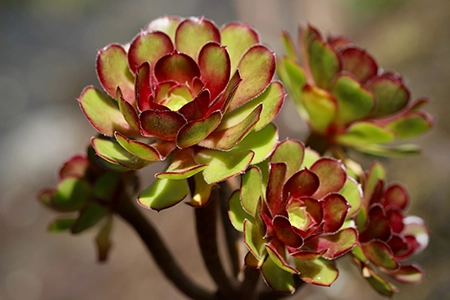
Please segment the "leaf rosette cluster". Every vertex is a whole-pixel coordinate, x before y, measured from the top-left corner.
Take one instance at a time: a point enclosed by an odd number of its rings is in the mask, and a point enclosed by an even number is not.
[[[337,279],[338,273],[334,260],[351,250],[357,243],[358,233],[349,219],[357,214],[361,206],[362,195],[360,185],[347,174],[341,162],[331,158],[322,158],[314,151],[304,147],[302,143],[292,140],[285,140],[278,145],[269,159],[268,165],[252,166],[242,177],[241,189],[234,192],[230,199],[230,217],[235,227],[244,232],[245,243],[250,251],[246,258],[246,264],[260,269],[269,286],[280,292],[290,293],[294,292],[294,283],[293,274],[297,275],[305,282],[318,285],[329,286]]]
[[[416,216],[407,216],[405,212],[409,202],[409,196],[404,186],[397,183],[386,185],[385,170],[379,163],[375,163],[365,175],[363,180],[364,204],[355,220],[360,231],[359,240],[359,245],[353,249],[353,259],[361,268],[363,277],[380,293],[389,296],[398,290],[395,286],[379,274],[379,272],[399,282],[415,284],[420,282],[423,277],[423,272],[420,267],[414,264],[405,264],[401,262],[422,251],[428,245],[428,231],[422,219]]]
[[[430,100],[423,98],[413,102],[409,90],[399,74],[384,71],[370,54],[343,36],[323,38],[320,32],[309,24],[299,31],[299,46],[302,57],[304,69],[299,64],[293,42],[287,33],[282,34],[287,54],[279,61],[278,72],[302,118],[306,121],[313,132],[330,146],[339,145],[379,156],[399,156],[417,154],[418,148],[413,144],[390,144],[395,141],[409,139],[429,130],[433,123],[431,116],[421,108]]]
[[[211,185],[242,173],[251,164],[257,163],[269,156],[277,141],[277,131],[271,122],[281,108],[285,95],[282,83],[272,80],[275,70],[275,54],[260,43],[258,35],[250,26],[240,23],[227,23],[219,29],[212,21],[202,18],[163,17],[153,21],[127,45],[111,44],[100,50],[97,57],[97,74],[104,93],[91,86],[85,88],[78,100],[83,111],[94,128],[107,138],[92,138],[92,144],[98,156],[123,169],[139,169],[153,162],[164,160],[170,155],[168,168],[164,172],[158,173],[156,182],[141,194],[140,205],[158,210],[169,207],[184,199],[188,192],[186,178],[195,176],[196,196],[189,204],[200,206],[209,200]]]

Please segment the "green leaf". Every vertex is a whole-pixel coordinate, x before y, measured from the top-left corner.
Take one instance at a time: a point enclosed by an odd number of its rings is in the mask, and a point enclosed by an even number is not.
[[[235,150],[252,150],[255,154],[255,155],[251,163],[256,164],[262,161],[268,157],[272,152],[275,146],[278,141],[278,131],[274,124],[269,124],[262,129],[258,131],[253,131],[246,136],[241,142],[234,147]]]
[[[428,114],[418,111],[420,112],[413,112],[399,118],[392,122],[386,125],[391,130],[396,133],[399,138],[404,139],[414,137],[427,131],[431,128],[433,122],[432,122],[431,118]]]
[[[347,175],[341,162],[331,158],[321,158],[311,166],[310,170],[318,176],[320,180],[320,184],[318,189],[313,196],[314,198],[319,199],[328,194],[328,193],[337,192],[343,187],[347,179]]]
[[[347,179],[343,187],[339,192],[347,201],[350,205],[350,209],[347,214],[347,217],[352,217],[356,215],[359,211],[362,205],[363,197],[361,187],[359,183],[354,179],[350,177],[347,177]]]
[[[79,98],[77,99],[81,108],[91,125],[99,132],[104,135],[112,137],[115,131],[118,131],[125,134],[131,134],[135,132],[127,122],[122,114],[116,105],[102,93],[92,86],[87,86],[82,92]]]
[[[222,115],[220,111],[216,111],[204,119],[192,121],[183,125],[177,135],[176,143],[179,148],[185,148],[193,146],[205,139],[208,136],[218,127],[222,119]]]
[[[104,206],[97,203],[93,203],[84,208],[80,213],[80,215],[73,226],[72,225],[71,232],[74,234],[78,234],[94,226],[104,217],[108,214],[109,210],[108,208]]]
[[[293,277],[291,273],[285,271],[277,266],[269,255],[263,264],[261,268],[264,279],[268,286],[274,290],[278,292],[291,294],[295,291],[295,287]]]
[[[231,222],[234,227],[239,231],[243,232],[244,230],[244,221],[247,220],[253,221],[253,217],[246,212],[243,208],[240,201],[240,195],[239,190],[235,190],[230,197],[228,201],[228,214]]]
[[[374,162],[370,168],[364,183],[363,190],[364,199],[365,203],[369,203],[376,186],[377,186],[379,180],[380,181],[385,181],[386,179],[386,172],[384,168],[378,161]]]
[[[166,34],[170,37],[172,41],[175,41],[175,37],[176,29],[183,19],[179,17],[173,16],[165,16],[154,20],[148,24],[146,28],[144,29],[147,31],[160,31]]]
[[[175,150],[171,163],[165,171],[157,174],[156,175],[157,178],[178,179],[183,179],[188,178],[204,170],[208,166],[205,164],[200,164],[195,161],[193,152],[192,148],[188,148],[184,149],[179,149]]]
[[[157,211],[171,207],[183,200],[189,192],[189,187],[185,179],[180,180],[164,179],[157,178],[154,182],[141,193],[138,198],[138,203],[146,208],[151,208]]]
[[[256,216],[257,212],[258,203],[263,194],[262,185],[262,177],[260,169],[256,166],[252,166],[242,175],[241,180],[241,203],[244,210],[252,216]]]
[[[383,295],[388,297],[392,297],[393,293],[398,291],[396,287],[392,284],[377,274],[371,269],[369,267],[365,266],[362,270],[363,276],[372,286],[377,292]]]
[[[314,38],[311,43],[308,50],[309,66],[313,77],[316,84],[319,88],[328,89],[330,82],[336,74],[340,71],[341,67],[341,63],[337,54],[330,46],[318,38]]]
[[[121,183],[121,177],[119,173],[113,172],[106,172],[96,180],[94,184],[93,191],[95,197],[108,201],[112,201],[116,195],[119,187]]]
[[[399,111],[404,108],[407,104],[410,98],[410,93],[409,91],[399,78],[394,77],[390,74],[385,74],[370,80],[367,86],[377,97],[377,106],[375,111],[373,115],[377,117],[382,117],[391,115]]]
[[[340,144],[353,146],[351,145],[370,144],[381,144],[388,143],[394,140],[396,136],[395,133],[388,129],[373,123],[364,121],[354,123],[347,129],[345,133],[337,136],[337,140]]]
[[[210,184],[219,182],[240,174],[243,174],[254,157],[254,153],[252,151],[242,150],[233,150],[228,152],[206,149],[201,149],[196,155],[195,159],[200,163],[209,165],[203,170],[203,175],[206,182]]]
[[[271,157],[270,160],[271,163],[283,162],[287,165],[286,179],[290,178],[291,176],[299,170],[304,158],[305,153],[305,149],[304,145],[300,142],[295,140],[292,140],[288,138],[278,144]]]
[[[237,67],[240,60],[245,52],[252,46],[259,43],[259,38],[257,32],[253,30],[250,26],[240,23],[228,23],[220,30],[221,36],[221,41],[222,45],[227,47],[227,50],[230,56],[231,62],[231,70],[234,71]]]
[[[300,167],[300,169],[305,168],[309,168],[317,161],[322,157],[316,152],[316,151],[309,148],[306,148],[304,152],[304,158],[302,163]]]
[[[251,252],[258,260],[262,258],[265,253],[265,246],[266,242],[262,236],[259,228],[253,224],[249,219],[243,221],[244,229],[244,241],[248,248]]]
[[[136,110],[128,101],[124,99],[122,92],[119,87],[117,89],[116,98],[118,102],[119,109],[123,116],[126,121],[129,125],[135,132],[139,132],[140,131],[139,120]]]
[[[294,263],[297,269],[300,273],[299,275],[301,279],[307,283],[323,286],[329,286],[337,279],[339,272],[335,266],[333,261],[330,261],[320,258],[309,260],[303,260],[293,257]]]
[[[202,17],[198,18],[190,17],[192,18],[187,19],[180,23],[178,27],[175,35],[175,39],[176,49],[179,51],[187,54],[196,61],[200,50],[205,44],[209,42],[213,42],[220,43],[220,33],[218,29],[214,23]]]
[[[152,162],[143,160],[131,154],[123,148],[116,142],[100,138],[92,138],[91,141],[92,145],[95,150],[96,154],[110,163],[126,167],[134,170],[142,168],[146,166]]]
[[[332,86],[331,93],[334,95],[338,102],[337,122],[342,125],[347,124],[353,121],[358,120],[368,115],[372,110],[375,105],[375,96],[355,79],[349,75],[344,74],[339,76]]]
[[[98,259],[99,262],[103,262],[107,260],[109,252],[110,252],[112,246],[111,237],[112,226],[113,222],[113,219],[114,218],[110,217],[98,233],[95,239],[96,247],[97,247]]]
[[[194,192],[193,192],[191,196],[191,200],[188,204],[194,207],[202,207],[206,205],[211,199],[212,189],[216,187],[216,185],[206,183],[203,177],[203,174],[199,173],[198,173],[193,176],[195,184]]]
[[[284,31],[282,31],[282,34],[281,34],[284,47],[284,49],[286,52],[288,57],[291,58],[296,59],[296,52],[294,44],[288,32]]]
[[[388,146],[384,145],[377,145],[374,144],[370,145],[365,145],[363,146],[359,145],[355,147],[358,151],[369,154],[384,157],[404,157],[415,156],[420,154],[420,148],[416,145],[412,144],[392,145]]]
[[[67,177],[59,183],[53,196],[51,206],[57,210],[66,211],[75,211],[81,209],[92,196],[91,187],[88,182],[82,179],[74,177]]]
[[[48,231],[52,233],[56,233],[65,232],[69,231],[70,229],[74,224],[76,220],[76,218],[60,218],[51,222],[48,227]]]
[[[248,50],[243,56],[239,63],[238,67],[242,80],[242,81],[237,89],[233,99],[228,110],[233,110],[249,101],[263,92],[269,85],[273,77],[275,70],[275,54],[263,45],[255,45]]]
[[[126,151],[135,156],[141,159],[151,162],[163,160],[161,156],[157,149],[152,146],[145,143],[134,140],[129,139],[125,136],[117,132],[114,135],[117,141]]]
[[[302,94],[303,104],[306,111],[308,115],[307,121],[313,130],[321,134],[326,133],[328,126],[332,123],[336,116],[338,109],[338,105],[336,100],[332,94],[325,90],[307,84],[303,87]]]

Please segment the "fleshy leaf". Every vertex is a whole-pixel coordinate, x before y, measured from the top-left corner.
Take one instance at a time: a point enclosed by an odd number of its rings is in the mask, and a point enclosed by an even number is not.
[[[266,201],[270,211],[273,216],[277,215],[280,211],[280,210],[284,209],[284,204],[285,200],[283,197],[283,188],[286,176],[287,167],[285,163],[270,163],[270,168],[269,177],[266,194]]]
[[[52,207],[58,210],[65,211],[74,211],[78,210],[83,207],[92,195],[91,191],[91,187],[88,182],[82,179],[74,177],[67,177],[60,182],[57,187],[52,199],[51,204]]]
[[[399,268],[399,264],[395,259],[393,254],[391,250],[387,244],[379,240],[375,240],[367,244],[362,244],[361,246],[367,258],[377,266],[389,270],[396,270]]]
[[[228,201],[228,213],[230,220],[232,224],[236,229],[237,230],[243,232],[244,230],[244,222],[246,219],[252,221],[253,217],[246,212],[241,205],[240,200],[240,195],[239,190],[235,190],[230,197]]]
[[[378,181],[383,181],[383,183],[386,179],[386,172],[384,168],[378,161],[374,162],[370,168],[366,178],[365,179],[363,186],[364,186],[364,199],[366,204],[369,204],[369,202],[372,197],[372,195],[378,183]]]
[[[343,196],[339,194],[332,193],[327,196],[323,199],[323,209],[324,229],[323,229],[325,233],[330,233],[335,232],[340,229],[344,222],[347,215],[347,211],[349,210],[349,206],[347,202]]]
[[[334,50],[330,46],[324,42],[320,38],[316,38],[311,41],[308,51],[309,67],[315,83],[319,88],[328,89],[330,82],[336,74],[340,71],[341,67],[341,63],[338,56]]]
[[[219,125],[222,119],[222,115],[220,111],[216,111],[207,117],[203,119],[189,122],[182,126],[178,134],[176,142],[177,146],[182,149],[193,146],[200,142],[210,135]]]
[[[151,162],[158,161],[162,160],[162,158],[158,151],[153,147],[149,145],[139,141],[131,140],[126,137],[118,132],[116,132],[115,137],[118,143],[126,150],[131,154],[141,159],[146,160]]]
[[[208,166],[204,164],[199,164],[195,161],[192,148],[187,149],[179,149],[175,150],[173,156],[172,161],[165,171],[157,174],[156,175],[157,178],[178,179],[183,179],[188,178],[200,172]]]
[[[314,163],[318,161],[321,157],[316,151],[311,149],[309,147],[304,150],[304,156],[303,161],[300,167],[300,169],[305,168],[310,168]]]
[[[388,129],[371,122],[355,122],[347,129],[345,133],[337,136],[337,141],[344,145],[350,145],[369,144],[373,143],[380,144],[388,143],[394,140],[396,136],[395,133]]]
[[[239,70],[236,70],[236,71],[229,81],[224,91],[214,100],[211,104],[209,108],[209,112],[220,110],[223,114],[227,111],[232,100],[238,87],[242,80],[240,76]]]
[[[200,50],[203,46],[209,42],[213,42],[220,43],[220,33],[218,29],[214,23],[202,17],[200,18],[196,18],[192,17],[192,18],[187,19],[180,23],[177,29],[175,37],[175,42],[177,50],[181,52],[185,53],[191,57],[196,61]]]
[[[141,31],[134,39],[131,43],[130,47],[128,51],[128,60],[131,71],[134,73],[136,72],[137,68],[145,62],[149,62],[151,66],[154,66],[160,57],[173,52],[174,48],[169,36],[162,32],[158,31],[157,32]]]
[[[76,218],[58,218],[50,223],[48,227],[48,231],[52,233],[56,233],[65,232],[69,231],[71,227],[72,227],[76,220]]]
[[[112,247],[111,237],[110,237],[112,229],[112,217],[110,217],[105,224],[101,229],[97,235],[95,239],[96,247],[97,245],[98,260],[101,262],[105,262]]]
[[[259,260],[263,256],[265,248],[265,241],[261,235],[259,228],[253,224],[248,219],[243,221],[244,227],[244,241],[250,251],[255,257],[255,258]]]
[[[370,81],[367,86],[375,95],[377,99],[377,104],[376,109],[373,114],[374,116],[379,117],[387,116],[395,113],[399,111],[406,106],[410,98],[410,92],[401,81],[397,78],[388,74],[386,74],[375,78]]]
[[[287,167],[286,178],[289,178],[295,173],[299,170],[304,158],[305,150],[304,146],[301,142],[294,140],[287,139],[279,143],[271,156],[270,161],[271,163],[284,162]]]
[[[295,290],[294,282],[293,277],[291,273],[285,271],[277,266],[269,255],[263,264],[261,268],[264,280],[270,288],[281,293],[285,293],[292,294]]]
[[[319,177],[308,169],[304,169],[294,174],[292,177],[290,177],[287,181],[284,186],[283,191],[284,199],[289,195],[294,198],[298,198],[308,196],[308,197],[314,194],[318,188],[320,184]]]
[[[412,144],[392,145],[389,146],[372,144],[373,145],[359,145],[355,148],[359,151],[365,153],[382,157],[404,157],[415,156],[420,154],[420,148],[416,145]]]
[[[384,194],[384,197],[383,206],[391,208],[397,208],[401,210],[405,209],[409,201],[409,197],[407,191],[405,187],[399,184],[391,184],[386,190]]]
[[[140,117],[141,125],[143,132],[146,136],[154,136],[164,140],[171,141],[176,140],[178,133],[180,129],[186,122],[185,118],[180,114],[176,112],[172,111],[147,110],[141,113]]]
[[[339,272],[332,261],[330,261],[320,258],[315,259],[311,260],[302,260],[294,257],[293,260],[296,268],[300,273],[299,275],[301,279],[307,283],[313,284],[321,286],[329,286],[337,279]]]
[[[139,66],[136,72],[135,87],[136,106],[140,112],[151,109],[155,106],[154,101],[154,97],[153,92],[151,86],[151,74],[150,67],[149,63],[146,62]]]
[[[231,127],[222,127],[223,123],[212,133],[207,137],[198,143],[200,146],[213,149],[228,150],[232,149],[235,146],[250,132],[258,121],[263,107],[259,105],[244,119],[239,123]]]
[[[211,199],[212,189],[216,186],[211,184],[206,183],[203,177],[203,174],[199,173],[198,173],[193,176],[195,184],[194,191],[191,196],[191,200],[188,204],[194,207],[202,207],[206,205]]]
[[[80,215],[74,224],[71,228],[71,232],[74,234],[78,234],[94,226],[104,217],[108,214],[108,208],[104,206],[97,203],[93,203],[81,210]]]
[[[121,183],[120,173],[115,172],[106,172],[99,177],[95,182],[93,188],[93,192],[96,197],[102,200],[111,201],[117,194],[118,189]]]
[[[61,180],[67,177],[82,177],[84,176],[86,171],[89,166],[89,160],[85,157],[80,155],[76,155],[67,160],[61,168],[59,172],[59,179]]]
[[[156,78],[161,82],[168,81],[173,81],[177,82],[181,84],[189,83],[196,77],[200,77],[200,71],[198,67],[196,62],[190,57],[183,53],[176,52],[165,56],[158,60],[155,66],[155,70],[154,70]]]
[[[135,104],[134,80],[133,76],[129,70],[127,54],[124,48],[118,44],[111,44],[102,49],[98,52],[96,64],[98,77],[101,84],[107,94],[113,98],[116,96],[116,91],[117,87],[120,87],[126,100],[132,104]]]
[[[347,47],[342,51],[340,55],[342,63],[343,70],[347,71],[353,74],[359,81],[363,83],[376,75],[378,71],[378,67],[376,62],[365,50],[354,47]]]
[[[220,31],[222,42],[221,40],[222,45],[227,47],[227,50],[230,56],[231,62],[231,69],[233,72],[236,68],[244,52],[252,46],[259,43],[259,38],[257,33],[249,26],[245,24],[239,23],[233,22],[235,23],[229,23],[223,26]]]
[[[290,223],[287,217],[278,215],[273,218],[273,225],[274,231],[277,237],[281,242],[287,246],[291,247],[296,248],[300,247],[303,243],[302,237],[295,232]]]
[[[117,96],[116,96],[118,103],[119,109],[123,116],[126,121],[134,131],[138,132],[140,127],[139,126],[139,119],[137,113],[135,109],[129,102],[124,99],[122,92],[118,86],[117,91]]]
[[[244,173],[254,156],[253,151],[241,150],[233,150],[228,152],[206,149],[201,149],[194,158],[200,163],[209,165],[203,170],[203,175],[206,182],[210,184],[222,181],[234,176]]]
[[[345,171],[341,163],[335,159],[329,158],[322,158],[313,164],[310,169],[318,176],[320,180],[320,184],[319,188],[314,195],[314,197],[319,199],[329,193],[338,191],[344,186],[347,176]]]
[[[288,56],[289,57],[295,59],[296,59],[297,56],[295,47],[291,37],[290,36],[288,32],[284,31],[282,31],[282,34],[281,34],[283,42],[284,48]]]
[[[260,94],[265,90],[271,81],[275,71],[275,54],[262,45],[256,45],[249,49],[244,55],[238,65],[239,70],[242,80],[230,105],[230,111],[244,104],[251,99]]]
[[[175,41],[175,33],[178,26],[181,22],[182,18],[174,16],[165,16],[154,20],[147,25],[146,30],[149,31],[159,31],[163,32],[168,35],[171,39],[173,41]]]
[[[339,109],[337,113],[337,122],[340,124],[346,124],[353,121],[358,120],[368,115],[372,110],[375,104],[375,96],[355,79],[349,75],[345,74],[339,76],[334,83],[332,87],[331,92],[337,100]]]
[[[302,99],[304,108],[308,114],[308,122],[314,131],[316,131],[319,133],[325,133],[329,125],[331,124],[335,117],[338,109],[338,105],[336,100],[332,94],[327,91],[311,85],[307,84],[303,88],[302,95]]]
[[[373,239],[385,240],[389,239],[392,233],[391,231],[391,227],[383,209],[378,203],[370,208],[368,215],[368,223],[365,229],[360,234],[360,238],[359,238],[361,242],[367,242]]]
[[[242,175],[241,180],[241,202],[243,209],[251,215],[255,216],[257,212],[258,202],[262,195],[262,186],[261,188],[262,181],[261,172],[259,168],[254,165],[247,170],[245,174]]]
[[[99,138],[92,138],[91,143],[95,151],[98,156],[113,164],[119,165],[131,169],[139,169],[146,166],[152,162],[143,160],[131,154],[123,148],[117,143],[113,141]]]
[[[154,182],[141,193],[138,198],[138,203],[142,206],[146,208],[151,208],[157,211],[171,207],[183,200],[189,192],[189,188],[186,180],[184,179],[180,180],[164,179],[157,178]]]
[[[350,205],[351,206],[347,214],[348,218],[356,215],[359,211],[362,205],[363,197],[361,188],[360,184],[357,183],[356,180],[350,177],[347,177],[347,179],[343,187],[339,192],[347,201]]]
[[[414,112],[407,114],[388,124],[387,123],[387,128],[388,128],[397,134],[398,138],[404,139],[414,137],[427,131],[431,128],[433,122],[431,118],[428,114],[424,112],[418,111],[419,112]]]
[[[201,73],[201,78],[207,89],[209,89],[211,95],[211,99],[215,99],[219,93],[223,91],[229,80],[231,71],[230,64],[230,58],[225,47],[215,43],[207,43],[201,50],[199,54],[198,63]]]
[[[255,132],[255,131],[250,132],[241,142],[234,147],[234,149],[239,150],[245,150],[243,149],[254,151],[255,155],[252,161],[252,164],[256,164],[262,161],[268,157],[272,152],[278,140],[278,131],[274,124],[269,124],[260,130]]]
[[[392,274],[389,274],[394,277],[397,281],[405,283],[414,284],[420,283],[423,279],[424,275],[422,269],[415,265],[405,265],[407,266],[402,266],[396,271]]]
[[[393,293],[398,291],[396,287],[382,277],[377,274],[371,269],[366,266],[362,268],[362,272],[364,277],[372,286],[376,291],[383,295],[388,297],[392,297]]]
[[[343,255],[352,249],[356,245],[358,236],[357,231],[353,228],[347,228],[340,231],[335,234],[329,235],[321,235],[314,237],[310,239],[306,242],[304,247],[311,249],[315,251],[320,251],[327,250],[322,256],[327,259],[335,259]]]
[[[91,125],[99,132],[104,135],[112,137],[116,130],[125,134],[136,134],[129,125],[116,105],[98,90],[91,86],[87,86],[82,92],[78,100],[80,106]]]

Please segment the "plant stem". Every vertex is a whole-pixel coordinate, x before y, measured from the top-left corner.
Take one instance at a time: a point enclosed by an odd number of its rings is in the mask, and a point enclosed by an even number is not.
[[[214,188],[211,195],[211,201],[206,206],[197,208],[195,209],[196,229],[198,242],[204,263],[208,271],[218,288],[218,298],[232,299],[235,294],[235,286],[227,275],[221,262],[219,252],[217,241],[217,212],[218,190]]]
[[[305,142],[305,146],[309,147],[314,150],[318,152],[321,156],[328,150],[329,146],[329,145],[326,140],[322,137],[318,135],[313,132],[311,132],[307,138]]]
[[[239,257],[238,245],[239,239],[241,235],[232,225],[228,215],[228,206],[226,201],[225,201],[230,193],[230,189],[226,181],[220,184],[220,189],[219,193],[220,197],[220,204],[219,202],[222,225],[224,230],[225,237],[225,241],[227,245],[227,249],[230,260],[231,261],[232,273],[236,279],[241,269],[241,265]]]
[[[244,274],[244,280],[241,285],[240,288],[240,295],[241,299],[255,299],[255,291],[258,285],[260,276],[260,270],[250,267],[245,267]]]
[[[115,208],[117,213],[136,231],[146,246],[148,250],[161,270],[165,275],[174,285],[178,289],[187,296],[193,299],[204,300],[215,299],[214,293],[206,290],[195,283],[187,276],[176,262],[174,258],[154,227],[150,222],[129,199],[123,199],[118,202]]]

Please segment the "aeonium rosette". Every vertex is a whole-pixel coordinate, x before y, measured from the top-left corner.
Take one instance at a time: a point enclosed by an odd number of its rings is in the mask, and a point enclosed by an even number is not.
[[[52,232],[69,232],[73,234],[79,234],[99,224],[100,228],[95,240],[98,252],[99,261],[106,261],[111,245],[110,236],[112,227],[114,207],[123,197],[129,197],[128,193],[135,193],[138,183],[135,172],[117,172],[106,170],[98,164],[93,147],[88,147],[88,156],[80,155],[75,155],[65,162],[59,171],[59,184],[54,188],[49,188],[41,190],[37,197],[40,203],[54,211],[63,214],[50,223],[48,230]]]
[[[198,207],[208,201],[212,184],[242,173],[252,163],[257,163],[267,157],[273,149],[277,140],[277,130],[270,123],[281,108],[285,95],[281,82],[272,81],[275,69],[275,54],[260,43],[258,34],[246,24],[230,23],[219,29],[212,21],[202,18],[163,17],[153,21],[133,39],[129,45],[111,44],[99,51],[97,58],[97,75],[106,95],[90,86],[83,91],[79,99],[80,106],[92,125],[103,135],[110,138],[93,138],[92,144],[99,156],[112,163],[131,169],[139,169],[155,161],[161,161],[171,154],[167,170],[158,174],[156,182],[141,194],[139,204],[158,210],[172,206],[182,200],[188,194],[188,186],[185,178],[194,177],[196,190],[191,204]]]
[[[358,234],[350,218],[356,215],[360,209],[362,197],[360,186],[354,179],[348,176],[341,162],[331,158],[321,158],[315,151],[305,148],[302,143],[288,139],[278,145],[268,161],[256,166],[250,167],[242,177],[241,188],[233,193],[229,201],[229,212],[231,221],[237,229],[244,232],[244,239],[249,251],[246,257],[246,265],[260,269],[267,284],[276,291],[291,293],[295,290],[293,275],[297,275],[305,282],[318,285],[329,286],[337,279],[338,271],[333,260],[350,251],[356,244]]]
[[[317,29],[308,24],[299,34],[299,46],[304,67],[299,66],[294,45],[288,34],[284,33],[283,38],[287,52],[286,56],[279,60],[278,72],[301,116],[308,124],[316,137],[326,142],[329,146],[340,145],[368,153],[383,156],[398,156],[418,153],[418,147],[409,144],[391,145],[393,141],[411,138],[429,130],[433,122],[431,116],[420,108],[429,101],[424,97],[412,103],[410,92],[399,74],[383,71],[371,55],[344,37],[330,37],[325,39]]]
[[[397,291],[395,286],[379,274],[379,272],[395,280],[405,283],[419,283],[423,277],[423,271],[416,264],[405,264],[401,262],[422,251],[428,245],[428,231],[422,219],[416,216],[406,216],[405,211],[409,201],[408,193],[402,185],[394,183],[386,186],[385,169],[378,163],[374,163],[363,179],[364,203],[359,213],[355,219],[360,232],[359,239],[359,245],[352,250],[354,261],[360,266],[363,277],[379,292],[384,295],[390,296]]]

